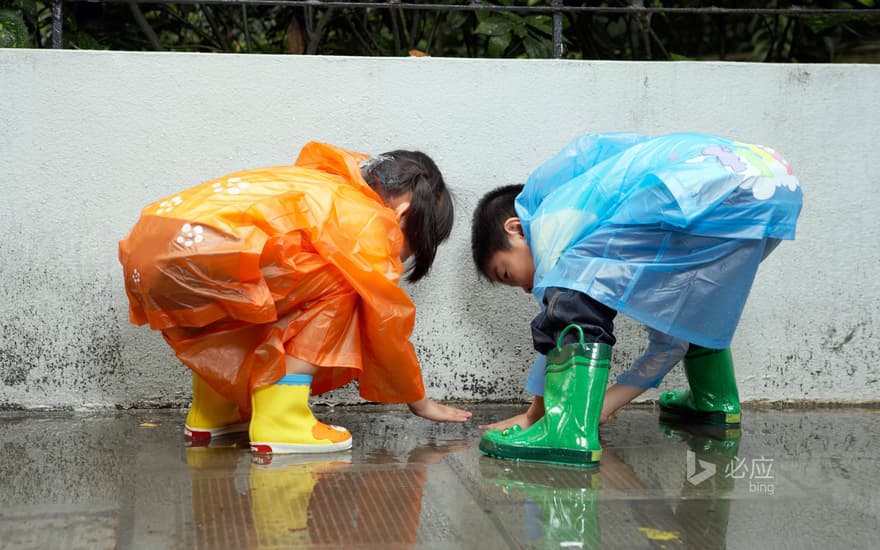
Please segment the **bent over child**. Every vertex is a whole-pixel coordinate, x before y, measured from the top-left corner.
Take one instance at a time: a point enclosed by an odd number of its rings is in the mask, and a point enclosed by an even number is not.
[[[521,288],[536,297],[542,309],[531,325],[534,347],[539,352],[526,388],[537,396],[526,413],[491,426],[481,441],[482,452],[496,457],[595,466],[599,459],[598,423],[651,387],[657,387],[667,372],[683,358],[689,390],[664,393],[660,399],[661,417],[670,420],[738,426],[741,412],[730,353],[728,349],[760,262],[784,239],[793,239],[802,201],[801,188],[788,163],[774,149],[709,135],[682,133],[651,137],[634,133],[588,134],[575,140],[531,175],[525,185],[512,185],[492,190],[481,199],[472,218],[472,253],[478,271],[491,281]],[[620,312],[648,327],[648,348],[605,394],[605,380],[615,339],[613,321]]]
[[[160,331],[179,359],[193,371],[193,400],[186,420],[185,435],[200,440],[248,430],[254,453],[310,453],[350,449],[353,440],[346,429],[317,422],[308,405],[309,393],[319,394],[357,380],[360,395],[371,401],[408,404],[414,414],[436,421],[465,421],[471,413],[426,399],[418,360],[409,338],[414,326],[415,306],[398,283],[409,257],[408,280],[416,281],[428,274],[440,243],[449,237],[453,221],[453,203],[439,169],[427,155],[412,151],[394,151],[371,158],[330,145],[313,142],[303,147],[295,165],[243,171],[212,180],[147,206],[131,232],[118,244],[132,322]]]

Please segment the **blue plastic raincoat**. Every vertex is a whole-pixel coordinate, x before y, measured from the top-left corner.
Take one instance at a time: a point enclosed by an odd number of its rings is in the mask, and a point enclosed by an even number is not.
[[[522,223],[536,266],[533,291],[540,304],[547,287],[562,287],[577,290],[659,332],[706,347],[718,349],[729,347],[760,261],[780,239],[793,239],[802,201],[801,188],[788,163],[773,149],[709,135],[683,133],[652,137],[631,133],[588,134],[575,140],[531,175],[516,200],[516,211]]]

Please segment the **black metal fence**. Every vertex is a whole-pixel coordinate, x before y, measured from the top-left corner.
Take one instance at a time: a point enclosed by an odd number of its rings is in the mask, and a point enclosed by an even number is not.
[[[498,5],[475,0],[452,4],[444,4],[425,2],[380,1],[308,0],[52,0],[52,48],[63,48],[63,7],[64,3],[83,2],[100,2],[134,4],[208,4],[231,5],[263,5],[320,8],[388,9],[433,11],[510,12],[524,14],[552,14],[552,50],[554,59],[563,56],[563,15],[571,13],[591,13],[639,15],[661,14],[724,15],[780,15],[790,17],[809,17],[821,15],[834,16],[880,16],[880,8],[836,9],[788,7],[784,8],[736,8],[708,6],[704,7],[670,7],[644,6],[644,0],[633,0],[629,6],[566,6],[563,0],[549,0],[543,5]]]

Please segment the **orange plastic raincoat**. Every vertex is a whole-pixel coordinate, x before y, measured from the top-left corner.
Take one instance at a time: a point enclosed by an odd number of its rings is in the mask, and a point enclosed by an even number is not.
[[[311,391],[317,395],[358,379],[360,395],[367,400],[390,403],[419,401],[425,394],[418,360],[409,339],[415,322],[415,306],[398,283],[404,269],[399,256],[404,240],[395,214],[363,180],[358,164],[366,156],[312,141],[302,149],[295,165],[242,171],[212,180],[147,206],[129,235],[118,244],[133,323],[159,329],[179,359],[220,393],[237,404],[244,414],[249,414],[252,390],[274,383],[285,374],[285,353],[320,367],[314,377]]]

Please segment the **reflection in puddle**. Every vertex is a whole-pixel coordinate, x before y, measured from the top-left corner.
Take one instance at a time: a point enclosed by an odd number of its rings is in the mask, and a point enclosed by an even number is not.
[[[601,484],[601,475],[598,469],[582,469],[571,467],[503,461],[487,457],[480,457],[480,469],[485,481],[497,486],[504,494],[523,498],[522,537],[528,544],[540,547],[556,547],[599,548],[601,544],[598,511],[599,488]]]
[[[743,435],[658,425],[655,410],[626,410],[603,430],[605,451],[597,471],[499,461],[481,456],[479,421],[512,415],[521,406],[479,409],[476,421],[463,425],[440,425],[415,418],[406,410],[336,409],[328,420],[353,430],[357,444],[349,454],[309,457],[307,463],[282,458],[254,462],[245,437],[205,448],[180,446],[184,415],[179,411],[136,411],[108,414],[50,413],[0,413],[0,496],[2,543],[15,548],[256,548],[277,544],[281,547],[401,547],[506,549],[548,546],[574,548],[601,545],[601,549],[680,548],[722,548],[728,539],[738,547],[834,547],[876,548],[878,478],[876,451],[880,415],[870,410],[750,412]]]
[[[465,440],[445,445],[433,444],[411,449],[406,463],[393,468],[375,468],[370,466],[400,463],[393,453],[379,449],[358,457],[357,464],[352,465],[352,452],[305,455],[252,455],[246,451],[246,441],[214,441],[211,446],[186,448],[186,459],[192,478],[193,519],[197,528],[195,547],[212,547],[283,548],[310,545],[348,546],[353,545],[411,545],[416,543],[422,507],[423,487],[427,478],[427,467],[449,454],[466,448],[470,442]]]
[[[649,487],[613,448],[605,447],[600,468],[587,470],[572,467],[524,462],[505,461],[483,456],[478,463],[484,482],[496,487],[504,495],[522,503],[520,518],[514,515],[505,527],[528,547],[549,548],[606,548],[612,541],[621,547],[652,546],[668,548],[680,547],[705,549],[725,548],[730,511],[730,498],[736,479],[725,474],[725,468],[736,456],[741,436],[741,431],[700,426],[680,426],[661,424],[660,428],[666,437],[679,439],[687,444],[688,461],[681,463],[686,470],[678,499],[668,499],[668,504],[658,507],[657,500],[633,499],[607,501],[603,499],[603,489],[614,490],[616,495],[644,492]],[[602,541],[600,509],[604,506],[612,508],[617,516],[611,541]],[[629,509],[619,511],[621,502]]]

